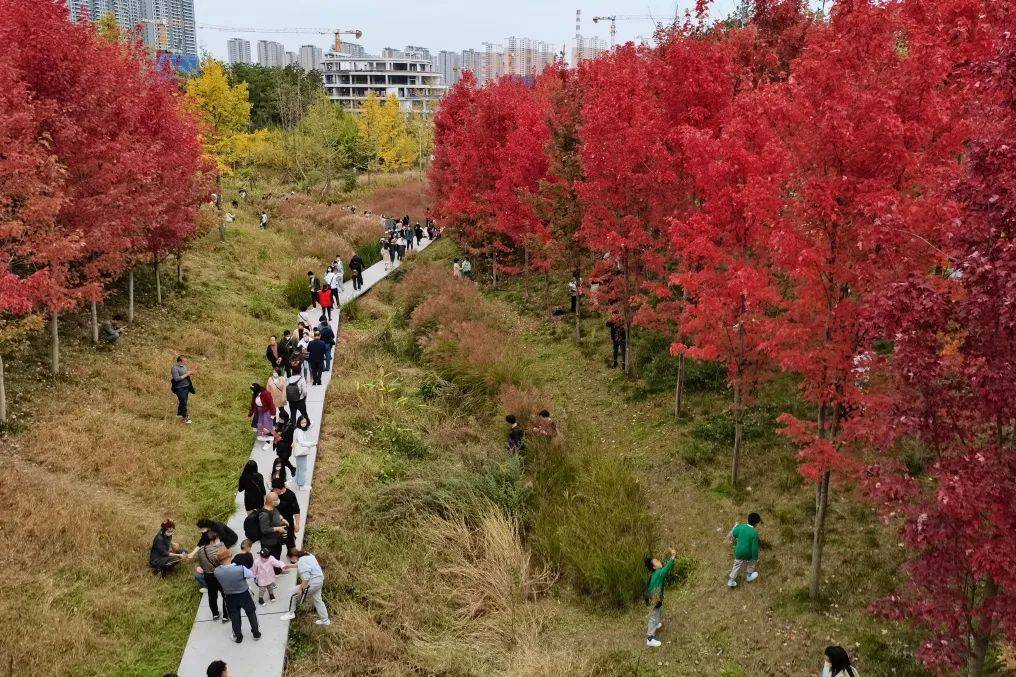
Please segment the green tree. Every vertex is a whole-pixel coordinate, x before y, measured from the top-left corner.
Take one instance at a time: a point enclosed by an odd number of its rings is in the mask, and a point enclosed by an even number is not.
[[[318,71],[306,72],[294,65],[282,68],[248,64],[232,64],[227,71],[231,85],[247,83],[251,107],[251,126],[256,129],[265,129],[277,127],[293,128],[324,92],[321,75]]]

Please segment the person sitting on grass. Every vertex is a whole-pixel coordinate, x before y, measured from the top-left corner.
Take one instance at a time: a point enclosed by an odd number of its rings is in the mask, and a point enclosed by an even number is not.
[[[653,605],[647,621],[646,647],[659,647],[662,643],[654,636],[662,625],[662,610],[666,580],[673,568],[675,561],[675,551],[673,547],[667,550],[667,560],[665,564],[651,555],[647,555],[645,559],[645,565],[650,574],[645,595],[646,605]]]
[[[759,540],[756,530],[757,525],[761,523],[762,519],[758,513],[753,512],[748,515],[746,524],[736,523],[727,535],[727,541],[734,544],[734,563],[729,575],[727,583],[729,588],[737,587],[737,579],[742,568],[746,568],[746,582],[753,582],[759,577],[756,568],[759,552]]]
[[[559,433],[557,424],[548,410],[544,409],[539,412],[538,418],[533,430],[534,434],[551,439],[556,438]]]

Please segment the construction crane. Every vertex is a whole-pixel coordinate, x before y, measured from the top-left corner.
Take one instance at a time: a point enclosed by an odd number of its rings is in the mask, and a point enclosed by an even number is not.
[[[178,20],[163,20],[141,19],[145,23],[151,23],[162,26],[163,30],[173,27],[193,27],[210,30],[238,33],[289,34],[303,34],[334,35],[334,41],[333,47],[336,53],[341,53],[342,35],[353,35],[357,40],[363,36],[363,32],[358,29],[345,30],[341,29],[330,30],[317,28],[265,28],[241,27],[191,22]]]
[[[655,17],[650,15],[609,15],[607,16],[596,16],[591,20],[595,23],[602,21],[610,21],[610,40],[611,48],[615,47],[616,37],[616,22],[630,20],[651,20],[659,26],[663,23]]]

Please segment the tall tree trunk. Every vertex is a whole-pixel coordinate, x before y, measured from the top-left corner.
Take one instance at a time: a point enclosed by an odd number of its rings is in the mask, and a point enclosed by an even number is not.
[[[133,324],[134,318],[135,302],[134,287],[134,271],[132,267],[128,273],[128,322]]]
[[[734,441],[731,470],[731,485],[736,487],[739,479],[740,461],[743,438],[743,399],[740,384],[735,384],[734,389],[734,405],[733,409],[734,423]]]
[[[90,318],[91,332],[93,344],[97,345],[99,341],[99,336],[97,316],[97,304],[95,300],[90,301]]]
[[[162,295],[161,282],[160,267],[158,259],[153,259],[153,265],[155,276],[157,303],[158,305],[162,305]]]
[[[576,311],[574,315],[575,325],[575,341],[578,346],[581,342],[581,293],[577,293],[576,298]]]
[[[51,370],[54,375],[59,374],[60,366],[59,341],[59,336],[58,313],[54,310],[51,314]]]
[[[7,420],[7,413],[6,390],[3,358],[0,354],[0,424],[6,424]]]
[[[989,623],[987,627],[981,622],[975,621],[971,623],[970,652],[967,663],[968,677],[982,677],[984,669],[984,665],[991,639],[991,628]],[[989,598],[997,594],[997,585],[993,578],[989,577],[985,585],[985,598]]]
[[[624,371],[626,375],[630,375],[632,371],[631,356],[631,344],[632,340],[631,331],[631,321],[626,317],[624,321],[625,325],[624,363]]]
[[[816,512],[814,526],[809,596],[814,600],[818,598],[820,590],[822,557],[823,553],[825,534],[825,524],[828,505],[830,479],[831,471],[824,471],[816,490]]]
[[[683,407],[684,387],[685,361],[685,356],[683,353],[678,356],[678,364],[675,391],[674,412],[675,418],[679,418]]]

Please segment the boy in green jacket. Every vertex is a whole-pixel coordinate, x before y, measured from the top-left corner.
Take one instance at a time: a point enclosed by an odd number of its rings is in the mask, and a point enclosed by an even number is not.
[[[655,633],[662,625],[662,611],[664,591],[666,579],[673,568],[675,561],[675,548],[670,548],[667,552],[667,561],[664,565],[660,560],[647,555],[645,559],[645,564],[650,574],[645,596],[646,603],[653,605],[647,623],[647,631],[646,646],[651,647],[660,647],[662,643],[655,638]]]
[[[742,568],[746,566],[747,570],[746,581],[751,582],[757,579],[758,575],[756,568],[759,552],[759,540],[756,530],[757,525],[761,523],[762,519],[758,513],[753,512],[748,515],[747,524],[736,523],[726,537],[729,542],[734,543],[734,564],[728,577],[727,586],[731,588],[737,587],[737,579]]]

